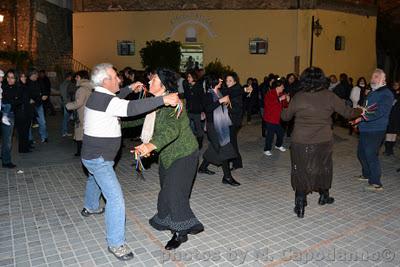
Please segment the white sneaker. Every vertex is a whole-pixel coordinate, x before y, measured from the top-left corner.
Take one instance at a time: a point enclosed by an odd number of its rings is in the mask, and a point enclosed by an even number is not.
[[[284,146],[278,147],[276,146],[274,147],[282,152],[286,152],[286,148],[282,147]]]
[[[271,156],[272,156],[272,155],[271,151],[264,151],[264,155],[269,156],[267,157]]]

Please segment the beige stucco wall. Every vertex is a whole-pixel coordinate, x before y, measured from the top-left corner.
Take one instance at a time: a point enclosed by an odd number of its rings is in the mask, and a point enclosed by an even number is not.
[[[73,17],[73,52],[74,58],[89,66],[105,61],[114,63],[117,68],[131,66],[138,69],[142,69],[139,52],[147,40],[158,40],[166,38],[172,33],[171,38],[179,41],[184,42],[186,28],[191,24],[197,31],[198,42],[204,44],[204,60],[205,64],[217,58],[234,68],[243,80],[252,75],[260,79],[267,73],[272,72],[282,75],[294,71],[294,56],[300,56],[301,69],[308,66],[309,58],[311,15],[318,16],[324,29],[322,35],[315,39],[314,60],[315,64],[325,69],[327,73],[339,73],[345,71],[353,76],[366,75],[375,67],[375,36],[376,18],[330,11],[316,10],[309,11],[285,10],[216,10],[212,11],[150,11],[75,13]],[[250,55],[248,49],[249,39],[256,37],[268,38],[269,48],[267,55]],[[117,56],[117,40],[135,40],[137,53],[133,56]],[[334,39],[335,35],[342,35],[346,37],[346,51],[334,51]]]

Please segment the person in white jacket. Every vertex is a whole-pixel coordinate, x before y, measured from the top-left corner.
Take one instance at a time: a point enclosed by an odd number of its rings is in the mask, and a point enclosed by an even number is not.
[[[356,86],[353,87],[350,95],[350,99],[352,102],[353,108],[357,108],[357,107],[362,105],[363,95],[365,91],[367,85],[366,80],[364,77],[360,77],[357,82]]]

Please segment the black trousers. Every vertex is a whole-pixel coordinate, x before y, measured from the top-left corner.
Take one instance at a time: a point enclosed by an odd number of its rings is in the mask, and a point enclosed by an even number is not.
[[[280,124],[273,124],[266,122],[265,125],[266,128],[265,128],[267,132],[265,140],[265,144],[264,151],[271,151],[272,147],[273,140],[275,135],[277,136],[276,145],[277,147],[281,147],[283,145],[284,131]]]
[[[190,155],[177,160],[167,169],[160,165],[159,176],[161,189],[158,196],[157,209],[157,214],[149,220],[151,226],[158,230],[170,230],[174,232],[178,232],[184,234],[188,233],[193,230],[199,230],[203,228],[203,226],[195,216],[191,209],[189,201],[193,182],[197,172],[199,153],[196,151]]]
[[[242,158],[239,151],[238,143],[237,139],[238,137],[238,133],[240,129],[240,126],[238,126],[232,125],[230,128],[230,140],[232,144],[237,155],[237,157],[232,160],[233,168],[241,168],[243,167]]]
[[[31,120],[22,116],[17,115],[16,117],[15,124],[17,130],[18,138],[18,151],[20,152],[24,152],[28,151],[30,146],[29,139],[29,131],[31,123]]]

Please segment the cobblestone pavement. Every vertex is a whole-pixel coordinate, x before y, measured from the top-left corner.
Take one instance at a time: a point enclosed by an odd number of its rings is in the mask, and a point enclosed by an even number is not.
[[[206,230],[197,236],[193,236],[177,250],[171,253],[166,252],[163,247],[170,237],[170,233],[154,231],[148,224],[148,219],[155,213],[157,195],[159,190],[157,164],[145,172],[145,180],[138,179],[134,173],[128,144],[116,169],[125,195],[127,219],[126,224],[126,238],[136,257],[128,262],[120,262],[106,250],[104,216],[84,218],[79,214],[82,207],[85,179],[79,160],[72,157],[74,146],[72,141],[53,137],[47,145],[37,145],[36,152],[14,159],[25,172],[19,175],[14,171],[0,170],[0,266],[227,266],[400,266],[400,174],[396,172],[398,158],[383,158],[383,182],[386,189],[381,193],[364,192],[364,183],[351,178],[361,172],[355,156],[357,138],[349,136],[342,128],[335,131],[333,195],[336,201],[333,205],[318,206],[318,194],[311,195],[304,219],[298,219],[293,212],[294,197],[290,184],[290,154],[273,151],[273,158],[267,158],[262,154],[263,140],[260,136],[259,123],[243,127],[240,133],[240,144],[245,168],[234,172],[234,177],[243,184],[236,188],[221,184],[222,172],[214,167],[217,172],[214,176],[198,175],[191,198],[191,204],[195,213],[205,226]]]

